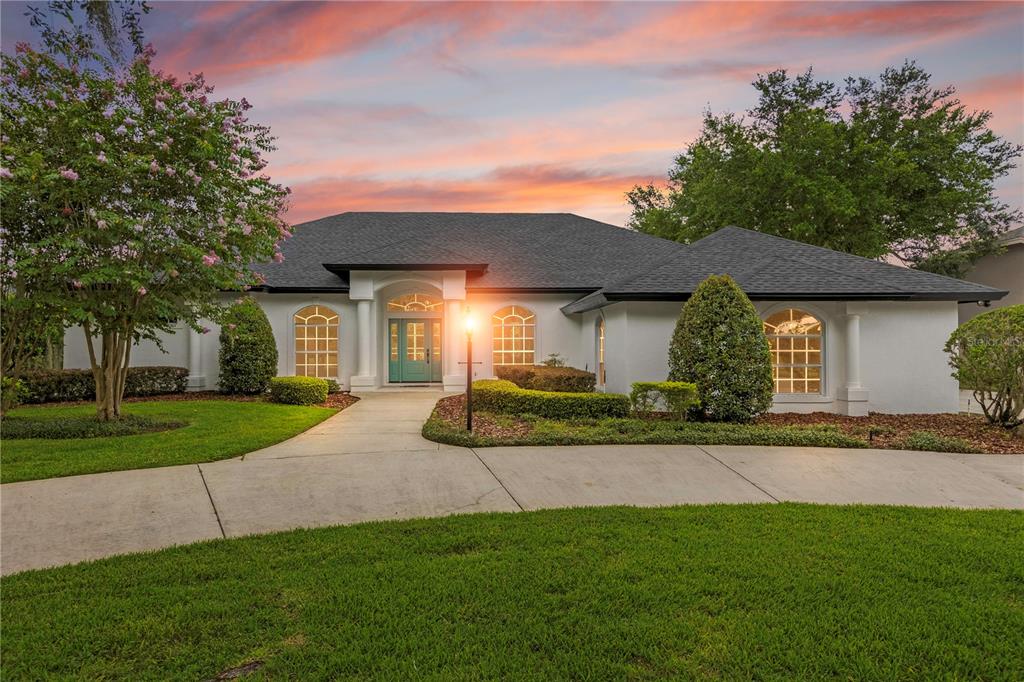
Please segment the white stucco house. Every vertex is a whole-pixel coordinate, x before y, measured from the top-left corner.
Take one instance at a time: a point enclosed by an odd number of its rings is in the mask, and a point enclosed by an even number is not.
[[[252,293],[265,310],[276,335],[280,375],[302,374],[333,378],[354,392],[423,383],[460,391],[466,383],[464,315],[476,318],[473,373],[476,378],[492,377],[499,364],[533,364],[556,352],[571,365],[596,372],[601,390],[628,393],[632,381],[666,379],[668,344],[681,306],[701,280],[712,274],[729,274],[745,289],[764,319],[773,349],[777,411],[829,411],[848,414],[953,412],[958,408],[958,387],[949,374],[942,346],[958,323],[958,306],[1003,298],[1005,291],[895,266],[730,226],[687,246],[570,214],[344,213],[298,225],[283,247],[284,262],[258,266],[267,283]],[[188,366],[192,389],[217,388],[218,329],[204,336],[186,329],[165,340],[166,355],[147,342],[133,352],[133,363]],[[66,337],[65,367],[88,367],[82,331],[74,328]]]

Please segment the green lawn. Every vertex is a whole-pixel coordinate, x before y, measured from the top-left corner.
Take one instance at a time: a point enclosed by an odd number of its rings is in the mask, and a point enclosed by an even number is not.
[[[200,544],[69,567],[19,574],[3,579],[3,678],[201,680],[249,663],[258,666],[255,679],[651,679],[655,678],[904,680],[911,679],[1014,679],[1024,668],[1024,514],[1013,512],[783,504],[698,506],[656,509],[603,508],[469,516],[319,529]]]
[[[338,410],[319,407],[303,407],[260,402],[205,400],[154,401],[150,402],[125,403],[124,413],[187,422],[188,426],[168,431],[127,436],[66,440],[36,439],[4,440],[0,454],[0,483],[80,474],[211,461],[236,456],[282,441],[307,429],[334,414]],[[25,407],[12,411],[12,417],[57,418],[91,414],[96,409],[91,404],[73,406]]]

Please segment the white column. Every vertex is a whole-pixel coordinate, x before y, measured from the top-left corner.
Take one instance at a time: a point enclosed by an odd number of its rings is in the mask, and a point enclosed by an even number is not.
[[[856,389],[861,388],[860,353],[860,314],[847,314],[846,319],[846,385],[848,389]]]
[[[458,364],[463,360],[465,334],[463,329],[462,310],[463,300],[446,300],[445,331],[444,345],[446,358],[444,362],[445,368],[443,382],[445,390],[454,391],[465,390],[465,365]]]
[[[372,339],[371,316],[371,300],[358,300],[357,305],[357,330],[358,334],[357,351],[357,374],[361,377],[368,377],[372,375],[371,366],[371,347]]]
[[[867,416],[869,409],[869,392],[862,384],[861,367],[861,351],[860,324],[861,314],[867,311],[860,304],[847,304],[846,310],[845,349],[845,369],[846,379],[845,384],[838,392],[839,405],[842,412],[851,416]]]
[[[189,372],[188,383],[189,389],[199,389],[205,387],[205,376],[202,375],[202,335],[193,329],[189,328],[188,347],[188,366]]]

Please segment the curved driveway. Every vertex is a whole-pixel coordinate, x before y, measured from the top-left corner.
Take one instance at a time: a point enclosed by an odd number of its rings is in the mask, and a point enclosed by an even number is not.
[[[1024,455],[954,455],[903,451],[721,446],[599,446],[466,449],[424,441],[419,431],[440,394],[434,391],[388,390],[363,395],[361,401],[296,438],[239,458],[203,464],[96,474],[0,485],[0,571],[7,573],[196,541],[314,526],[487,511],[515,511],[557,507],[604,505],[657,505],[793,501],[841,504],[854,503],[1024,509]]]

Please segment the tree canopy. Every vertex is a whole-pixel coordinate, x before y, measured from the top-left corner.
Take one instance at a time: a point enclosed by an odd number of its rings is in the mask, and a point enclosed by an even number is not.
[[[634,210],[629,223],[633,229],[686,243],[703,237],[726,225],[735,225],[871,258],[892,257],[907,265],[955,276],[961,275],[974,260],[998,249],[997,236],[1017,224],[1023,216],[995,196],[995,181],[1013,169],[1022,147],[1005,141],[988,129],[991,111],[970,112],[955,98],[955,87],[932,87],[929,74],[912,62],[886,69],[877,80],[847,77],[843,86],[815,78],[811,69],[792,78],[784,69],[758,76],[753,85],[759,94],[758,104],[745,115],[705,113],[701,135],[678,156],[669,172],[667,187],[637,186],[626,195]]]
[[[0,189],[4,254],[0,276],[6,291],[20,291],[68,325],[83,325],[97,382],[97,399],[101,418],[117,417],[131,345],[141,339],[153,339],[183,323],[202,330],[200,319],[218,319],[222,311],[217,299],[218,290],[241,290],[261,281],[249,267],[250,263],[282,258],[278,244],[291,233],[282,217],[288,191],[262,174],[264,154],[274,148],[269,128],[248,122],[246,100],[212,99],[212,88],[199,73],[183,82],[152,67],[153,50],[150,46],[124,67],[98,54],[88,33],[76,29],[45,40],[45,51],[19,43],[14,55],[3,55],[0,109],[4,122]]]

